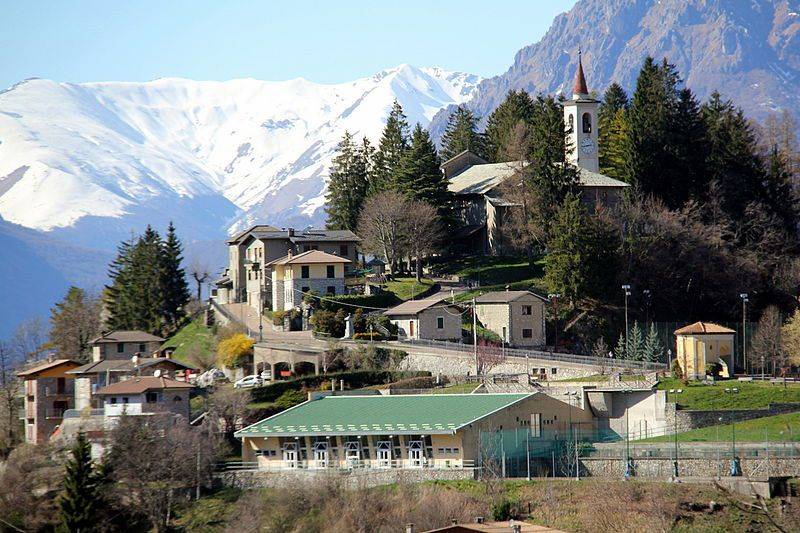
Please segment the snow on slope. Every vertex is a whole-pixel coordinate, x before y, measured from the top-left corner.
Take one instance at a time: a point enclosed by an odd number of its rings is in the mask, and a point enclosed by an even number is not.
[[[106,247],[119,238],[127,220],[141,222],[165,210],[184,211],[168,214],[182,221],[190,239],[193,227],[207,231],[216,224],[222,233],[256,220],[299,225],[322,222],[325,181],[332,153],[345,130],[377,140],[394,98],[404,107],[410,123],[428,124],[437,111],[446,105],[466,101],[480,79],[467,74],[401,65],[367,78],[335,85],[317,84],[301,78],[276,83],[247,79],[218,82],[165,78],[145,83],[110,82],[75,84],[36,79],[24,81],[0,94],[0,216],[15,224],[66,235],[84,245],[92,239],[91,235],[76,237],[65,230],[105,234]]]

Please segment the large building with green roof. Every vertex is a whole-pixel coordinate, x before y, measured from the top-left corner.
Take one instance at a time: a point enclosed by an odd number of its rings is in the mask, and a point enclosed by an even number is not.
[[[303,468],[316,469],[361,467],[378,468],[464,468],[477,464],[479,432],[519,428],[530,429],[533,438],[543,435],[544,428],[550,431],[569,428],[569,421],[592,421],[591,413],[539,393],[519,394],[342,395],[328,394],[316,396],[304,403],[244,428],[235,434],[243,440],[243,460],[256,463],[262,469],[284,469]]]

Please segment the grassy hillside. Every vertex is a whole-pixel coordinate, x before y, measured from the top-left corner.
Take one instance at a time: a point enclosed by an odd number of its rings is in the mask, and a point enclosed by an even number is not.
[[[457,275],[463,280],[472,282],[480,285],[480,289],[465,292],[455,297],[460,301],[464,301],[481,292],[496,290],[505,290],[506,286],[513,290],[530,290],[542,294],[546,293],[543,281],[544,269],[543,260],[539,259],[531,266],[526,258],[493,257],[489,256],[478,256],[458,259],[437,266],[438,271],[443,275]]]
[[[433,281],[425,278],[418,282],[415,277],[405,278],[398,278],[386,283],[386,289],[394,294],[401,300],[409,300],[413,298],[417,298],[426,291],[430,290],[433,285]]]
[[[681,393],[667,393],[669,402],[677,402],[680,409],[698,409],[702,410],[723,409],[745,409],[766,408],[770,403],[781,402],[800,402],[800,385],[796,384],[778,385],[760,382],[752,382],[724,381],[712,386],[695,383],[684,385],[678,380],[666,379],[659,383],[658,388],[666,391],[682,389]],[[725,388],[730,389],[737,388],[739,393],[726,393]]]
[[[773,442],[800,442],[800,413],[791,413],[738,422],[735,425],[736,442],[757,442],[762,443],[766,441]],[[731,442],[733,438],[733,429],[731,423],[727,423],[678,433],[678,442]],[[674,442],[674,435],[666,435],[636,442]]]
[[[213,331],[204,325],[202,319],[198,318],[184,326],[163,344],[161,348],[169,348],[171,347],[175,349],[173,357],[181,361],[190,363],[187,358],[192,351],[199,351],[205,353],[212,353],[215,349],[216,340]]]

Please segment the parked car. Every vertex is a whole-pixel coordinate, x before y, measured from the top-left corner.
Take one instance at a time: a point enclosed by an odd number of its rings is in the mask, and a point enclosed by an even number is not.
[[[262,380],[259,375],[253,374],[244,377],[238,380],[234,384],[234,388],[249,388],[261,386]]]
[[[227,381],[227,377],[222,370],[216,368],[212,368],[207,371],[201,374],[197,377],[195,382],[198,386],[205,387],[211,386],[218,382],[223,381]]]

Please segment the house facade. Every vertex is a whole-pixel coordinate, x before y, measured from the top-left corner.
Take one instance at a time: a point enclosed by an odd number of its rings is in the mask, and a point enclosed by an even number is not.
[[[291,253],[277,260],[270,262],[267,266],[271,269],[272,303],[273,310],[280,311],[288,310],[300,305],[304,293],[313,291],[321,295],[338,295],[345,294],[345,267],[350,264],[350,260],[342,257],[318,250],[311,250],[295,255]]]
[[[304,252],[316,250],[341,257],[348,260],[346,270],[356,263],[358,255],[357,247],[360,240],[353,232],[345,230],[323,230],[317,229],[295,230],[291,228],[281,229],[266,225],[256,225],[236,235],[227,241],[229,258],[229,265],[224,275],[216,282],[212,293],[221,303],[244,302],[256,308],[269,306],[273,300],[270,263],[284,257],[288,254],[298,255]]]
[[[65,412],[74,405],[74,381],[67,371],[77,367],[81,364],[66,358],[41,363],[17,374],[23,381],[25,441],[32,444],[48,442],[55,429],[61,424]]]
[[[453,238],[453,242],[463,249],[473,252],[500,255],[514,250],[516,243],[509,241],[504,228],[513,211],[523,208],[520,204],[504,197],[503,183],[520,173],[528,164],[524,161],[489,163],[473,153],[465,151],[444,162],[441,167],[445,177],[449,180],[449,190],[454,194],[460,228]],[[572,149],[565,155],[566,163],[576,166],[578,173],[578,184],[583,202],[592,209],[599,206],[612,207],[619,201],[628,184],[599,173],[597,116],[599,101],[590,97],[582,67],[582,63],[579,59],[572,99],[563,102],[564,119],[569,143]]]
[[[398,329],[398,336],[410,339],[450,340],[456,341],[462,338],[462,317],[461,310],[453,304],[449,304],[444,298],[433,298],[407,301],[383,312]]]
[[[103,360],[129,360],[135,355],[142,357],[151,357],[159,353],[161,345],[166,339],[141,331],[134,331],[116,330],[102,335],[92,340],[92,360],[96,362]]]
[[[734,373],[734,351],[733,351],[735,331],[717,324],[705,322],[696,322],[675,331],[676,341],[676,358],[686,379],[702,379],[706,376],[707,364],[720,364],[720,377],[731,377]]]
[[[529,291],[493,291],[481,295],[475,298],[477,319],[488,329],[499,335],[504,342],[512,346],[527,347],[538,347],[546,345],[546,330],[545,321],[546,299]]]
[[[235,435],[243,440],[243,461],[256,463],[258,468],[267,470],[302,469],[368,468],[373,469],[470,468],[479,465],[479,433],[503,429],[530,429],[533,438],[543,438],[543,427],[568,429],[567,424],[593,420],[591,413],[540,393],[506,394],[388,395],[339,396],[328,394],[315,394],[306,402],[238,431]]]
[[[148,415],[169,414],[180,415],[188,419],[190,415],[190,391],[195,387],[188,383],[159,376],[134,377],[98,389],[96,393],[103,401],[103,414],[106,419],[126,415]]]

